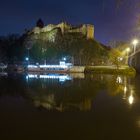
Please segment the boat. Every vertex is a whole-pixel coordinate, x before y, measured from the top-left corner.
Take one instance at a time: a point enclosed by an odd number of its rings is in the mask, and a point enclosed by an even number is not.
[[[49,72],[54,73],[65,73],[69,72],[69,71],[72,66],[72,64],[70,63],[65,63],[63,62],[62,64],[62,62],[58,65],[28,65],[27,70],[29,72],[44,72],[51,73]]]

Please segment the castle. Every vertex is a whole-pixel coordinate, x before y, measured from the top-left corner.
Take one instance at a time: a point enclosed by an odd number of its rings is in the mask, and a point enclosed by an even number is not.
[[[70,26],[72,25],[65,23],[67,22],[63,22],[57,25],[50,24],[46,26],[41,27],[35,26],[37,27],[33,28],[32,32],[31,30],[30,33],[37,34],[49,32],[53,31],[53,30],[58,28],[61,29],[61,33],[64,35],[66,33],[80,33],[86,37],[88,39],[94,39],[94,26],[89,24],[85,24],[78,26]]]

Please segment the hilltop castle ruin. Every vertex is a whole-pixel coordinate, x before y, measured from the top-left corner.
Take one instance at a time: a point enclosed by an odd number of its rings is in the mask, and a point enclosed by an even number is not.
[[[57,25],[50,24],[46,26],[42,27],[37,27],[36,25],[35,29],[34,27],[32,31],[30,31],[30,33],[37,34],[50,32],[54,30],[59,28],[60,29],[62,34],[64,35],[66,33],[80,33],[86,37],[88,39],[94,39],[94,26],[89,24],[85,24],[78,26],[70,26],[72,25],[65,23],[67,22],[63,22]]]

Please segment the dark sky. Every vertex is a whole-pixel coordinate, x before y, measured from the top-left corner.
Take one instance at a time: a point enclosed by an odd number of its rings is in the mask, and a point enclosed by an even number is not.
[[[0,35],[5,35],[13,33],[23,33],[25,28],[31,28],[35,25],[37,18],[42,18],[46,24],[52,23],[56,24],[62,21],[66,21],[72,24],[76,24],[87,23],[94,24],[95,28],[95,38],[99,41],[106,44],[110,41],[115,40],[128,40],[132,38],[136,35],[136,31],[135,27],[139,16],[140,8],[140,4],[137,4],[140,0],[122,0],[125,2],[117,8],[117,4],[116,4],[115,0],[1,0],[0,7]]]

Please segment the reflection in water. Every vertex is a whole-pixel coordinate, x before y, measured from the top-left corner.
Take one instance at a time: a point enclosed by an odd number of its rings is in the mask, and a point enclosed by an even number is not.
[[[33,79],[31,78],[42,79],[58,79],[60,83],[61,82],[64,82],[68,80],[72,80],[72,77],[68,76],[70,75],[58,74],[46,74],[42,75],[34,74],[29,74],[26,76],[26,80]]]
[[[124,89],[124,93],[125,95],[127,91],[127,87],[125,85]]]
[[[42,74],[38,74],[34,76],[30,76],[25,74],[21,75],[13,74],[9,74],[8,76],[0,77],[0,119],[1,135],[3,135],[4,139],[12,139],[11,135],[17,135],[17,139],[18,138],[22,139],[21,136],[24,134],[26,138],[22,138],[27,139],[28,135],[32,137],[29,139],[43,139],[47,137],[48,139],[57,139],[61,137],[63,139],[82,139],[86,140],[91,139],[97,139],[126,140],[130,139],[139,140],[140,128],[140,87],[139,85],[140,77],[133,78],[124,76],[119,76],[118,81],[120,81],[116,83],[117,75],[83,75],[78,74],[64,75],[61,76],[71,77],[71,80],[65,80],[65,82],[60,82],[58,77],[56,78],[48,78],[48,76]],[[5,138],[9,130],[10,132],[9,138]],[[52,136],[56,136],[55,138]]]
[[[116,83],[121,84],[116,86],[120,87],[119,86],[121,85],[122,86],[123,90],[123,99],[128,101],[128,102],[131,106],[134,102],[134,100],[135,96],[134,98],[135,93],[134,89],[133,91],[134,87],[133,83],[130,83],[130,78],[124,77],[123,78],[119,76],[118,75],[117,80],[118,82]]]
[[[55,101],[53,93],[52,95],[47,95],[49,96],[44,97],[44,101],[38,100],[35,99],[34,101],[34,105],[39,108],[40,107],[42,106],[43,107],[48,109],[49,110],[53,109],[54,104],[55,106]]]
[[[0,77],[5,77],[9,75],[5,72],[0,72]]]
[[[86,76],[82,73],[71,73],[70,75],[66,74],[27,74],[26,77],[27,82],[29,79],[35,79],[33,78],[38,79],[50,79],[59,80],[59,82],[64,82],[74,79],[72,78],[84,79],[85,77]]]
[[[90,111],[91,110],[94,99],[101,91],[105,90],[112,96],[116,95],[118,94],[122,96],[122,99],[128,99],[129,104],[133,104],[134,100],[134,92],[132,96],[132,89],[131,91],[132,86],[130,82],[130,78],[125,77],[127,76],[123,76],[99,75],[95,75],[73,74],[69,75],[59,74],[50,74],[44,75],[32,74],[28,74],[26,77],[28,85],[28,95],[27,95],[33,102],[35,106],[40,108],[41,107],[45,108],[49,110],[56,110],[60,111],[71,110]],[[60,84],[63,82],[63,85]],[[30,93],[34,93],[33,95]],[[117,78],[117,83],[116,81]]]
[[[73,108],[73,109],[84,110],[90,110],[91,106],[91,101],[89,101],[89,99],[80,100],[82,97],[81,91],[84,86],[82,87],[80,80],[84,79],[85,77],[86,76],[82,73],[83,74],[77,73],[73,73],[69,75],[67,74],[30,74],[26,75],[26,79],[28,86],[28,88],[26,88],[30,91],[26,91],[30,94],[27,95],[33,102],[35,106],[39,108],[41,107],[45,108],[49,110],[55,110],[62,111]],[[75,94],[73,93],[77,90],[78,90],[78,95],[76,92]],[[34,93],[33,95],[31,94],[30,93]],[[86,82],[84,81],[83,80],[84,83],[83,84]],[[63,84],[63,85],[61,84],[62,82]],[[85,90],[85,92],[84,95],[86,92]]]
[[[126,99],[127,87],[125,84],[124,88],[124,92],[123,99],[125,100]]]
[[[134,99],[133,95],[130,95],[128,99],[130,105],[133,104],[134,100]]]
[[[131,87],[130,92],[130,94],[128,98],[129,103],[131,106],[134,102],[134,91]]]
[[[114,97],[118,95],[125,101],[131,105],[134,103],[136,97],[134,84],[133,82],[133,78],[125,77],[127,76],[105,75],[90,75],[78,74],[74,73],[69,75],[67,74],[38,74],[30,73],[26,75],[17,75],[13,76],[13,75],[3,80],[0,89],[7,93],[20,93],[26,98],[33,102],[34,106],[39,108],[41,107],[50,110],[56,110],[61,111],[70,110],[89,111],[92,109],[94,101],[98,95],[99,93],[104,92],[104,93]],[[10,84],[6,82],[9,81],[11,86],[5,88],[5,90],[3,87]],[[26,77],[26,81],[23,80],[23,77]]]
[[[122,84],[123,82],[122,77],[118,76],[116,80],[117,83]]]

